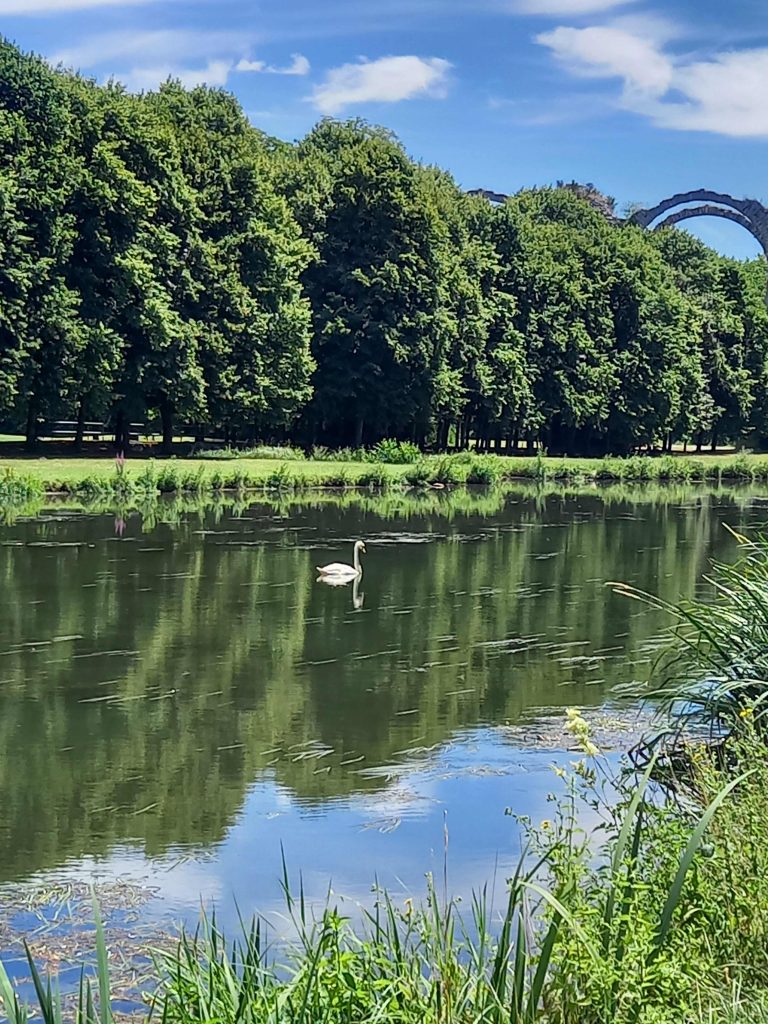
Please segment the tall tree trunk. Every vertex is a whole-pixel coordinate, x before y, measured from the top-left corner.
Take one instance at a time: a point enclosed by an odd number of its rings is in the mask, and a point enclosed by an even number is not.
[[[165,399],[160,406],[160,410],[162,429],[162,451],[166,454],[171,454],[173,445],[173,410],[170,403]]]
[[[119,408],[116,413],[115,420],[115,448],[118,454],[121,453],[125,454],[130,446],[130,433],[127,424],[126,414],[123,408]]]
[[[78,408],[77,422],[74,443],[74,447],[76,451],[81,451],[83,446],[85,418],[85,397],[81,396]]]
[[[358,414],[355,424],[354,441],[354,448],[361,448],[363,443],[364,427],[365,423],[363,414]]]
[[[34,450],[37,443],[37,431],[38,427],[37,420],[37,409],[34,397],[30,397],[28,404],[26,426],[25,430],[26,438],[26,446],[28,450]]]
[[[713,427],[711,439],[711,450],[713,454],[717,451],[718,441],[718,431],[717,427]]]

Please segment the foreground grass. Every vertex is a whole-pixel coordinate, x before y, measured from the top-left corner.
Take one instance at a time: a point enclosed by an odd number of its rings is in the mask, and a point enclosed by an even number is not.
[[[300,885],[295,893],[284,878],[286,913],[297,938],[289,944],[274,944],[268,924],[256,921],[230,942],[218,931],[215,920],[204,919],[196,935],[183,935],[175,952],[158,954],[147,1018],[175,1024],[521,1024],[765,1024],[768,995],[768,839],[763,810],[768,784],[768,768],[755,734],[746,729],[733,749],[754,769],[724,774],[703,758],[697,767],[696,786],[682,803],[662,803],[651,792],[648,772],[641,780],[614,780],[591,742],[585,722],[574,712],[569,721],[583,754],[573,765],[551,821],[529,828],[529,846],[508,883],[506,910],[494,916],[487,890],[475,895],[469,906],[460,905],[430,883],[424,903],[397,902],[380,891],[362,921],[353,925],[331,904],[315,916],[306,905]],[[39,1003],[34,1015],[51,1024],[73,1017],[78,1024],[111,1024],[108,953],[97,930],[97,996],[85,979],[74,1014],[65,1010],[55,986],[32,971]],[[11,1024],[24,1024],[31,1017],[0,967],[0,996]],[[578,826],[585,809],[599,812],[602,827],[588,836]]]
[[[679,611],[685,625],[673,642],[670,658],[681,667],[677,685],[686,700],[694,677],[732,688],[737,711],[721,698],[697,708],[726,734],[727,757],[714,759],[708,746],[686,745],[687,774],[668,799],[655,783],[655,756],[640,777],[628,764],[618,776],[592,741],[587,722],[573,709],[567,722],[577,753],[553,768],[561,788],[546,822],[523,822],[528,844],[507,883],[506,908],[494,915],[487,890],[476,894],[468,907],[450,898],[447,882],[429,885],[424,903],[398,902],[378,891],[360,924],[353,925],[331,904],[315,916],[306,905],[301,886],[293,892],[286,873],[282,885],[295,939],[290,945],[274,944],[268,926],[258,920],[229,942],[208,919],[195,936],[183,936],[174,954],[158,954],[148,1016],[168,1024],[597,1024],[765,1024],[768,1017],[768,762],[766,755],[764,644],[768,631],[768,539],[746,542],[743,562],[716,571],[720,599],[715,607],[686,606]],[[78,1024],[111,1024],[108,958],[101,931],[97,928],[98,997],[87,980],[82,983],[74,1016]],[[43,1024],[59,1024],[66,1015],[55,986],[43,980],[30,963]],[[24,1024],[30,1016],[0,967],[0,998],[11,1024]]]

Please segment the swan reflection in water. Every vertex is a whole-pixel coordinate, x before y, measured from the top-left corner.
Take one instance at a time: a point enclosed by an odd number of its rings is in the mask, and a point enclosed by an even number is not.
[[[337,577],[320,575],[316,581],[330,587],[345,587],[352,583],[352,595],[353,609],[360,610],[363,606],[365,594],[360,592],[361,574],[354,577]]]

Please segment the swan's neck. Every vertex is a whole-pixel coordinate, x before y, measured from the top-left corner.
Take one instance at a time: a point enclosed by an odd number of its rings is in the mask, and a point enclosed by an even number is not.
[[[360,553],[359,549],[356,544],[354,551],[354,567],[355,571],[359,574],[361,572]]]

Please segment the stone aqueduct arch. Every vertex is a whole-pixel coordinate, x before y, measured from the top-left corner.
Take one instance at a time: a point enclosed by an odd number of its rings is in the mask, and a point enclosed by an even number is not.
[[[705,216],[715,216],[735,222],[750,232],[762,247],[764,255],[768,258],[768,208],[755,199],[737,199],[727,194],[702,189],[671,196],[652,208],[636,211],[624,223],[636,224],[654,230],[673,226],[688,219]],[[470,190],[469,195],[481,196],[495,204],[503,204],[510,197],[505,194],[483,189]],[[687,204],[700,203],[695,207]],[[616,223],[622,222],[615,218]]]
[[[735,222],[749,231],[762,247],[764,254],[768,259],[768,209],[755,199],[737,199],[729,195],[702,189],[674,195],[650,209],[637,211],[629,218],[629,222],[649,228],[653,225],[655,229],[669,227],[688,219],[703,216],[715,216]],[[667,213],[670,214],[654,225],[654,222]],[[703,204],[696,206],[686,206],[692,203]]]

